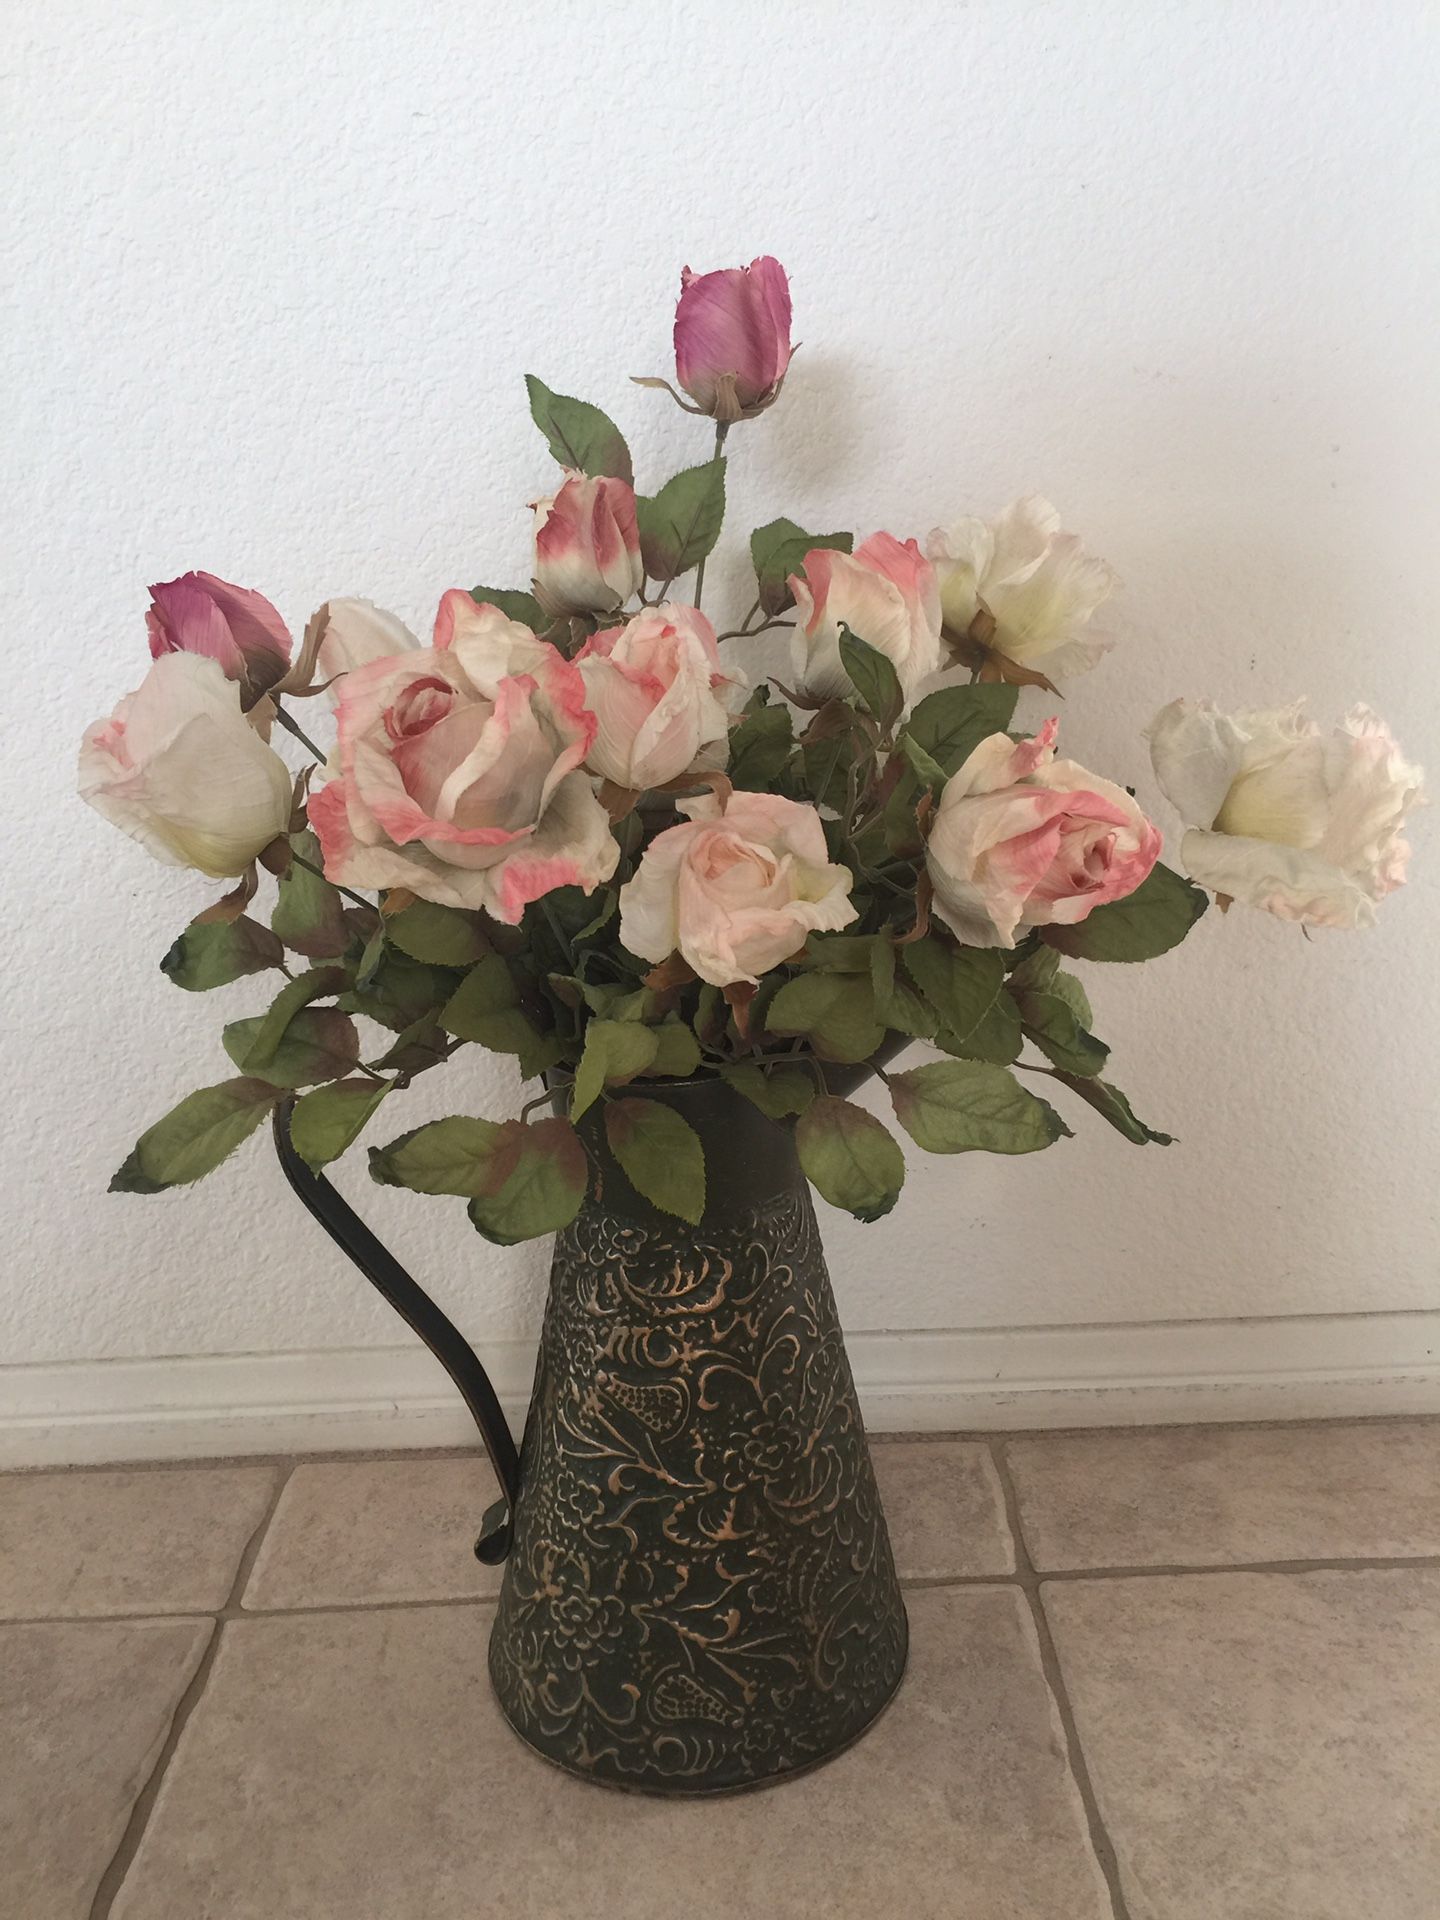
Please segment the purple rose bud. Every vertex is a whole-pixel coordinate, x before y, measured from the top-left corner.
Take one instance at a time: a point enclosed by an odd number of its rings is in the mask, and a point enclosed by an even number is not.
[[[178,651],[216,659],[227,677],[241,684],[243,703],[249,707],[285,675],[290,663],[291,637],[281,617],[272,604],[261,595],[226,582],[207,572],[191,572],[173,581],[151,586],[152,603],[146,615],[151,655],[156,658]]]

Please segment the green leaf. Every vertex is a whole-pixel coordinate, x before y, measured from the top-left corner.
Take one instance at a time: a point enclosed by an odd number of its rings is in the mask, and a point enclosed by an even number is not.
[[[892,1134],[877,1118],[852,1103],[831,1095],[818,1095],[796,1122],[796,1139],[801,1167],[822,1197],[864,1221],[872,1221],[891,1211],[905,1179],[904,1157]]]
[[[485,1023],[493,1016],[519,1006],[519,992],[508,966],[499,955],[491,953],[484,956],[471,968],[441,1009],[439,1019],[447,1031],[459,1038],[484,1044]]]
[[[646,1075],[682,1079],[694,1075],[700,1064],[700,1047],[691,1028],[678,1019],[672,1018],[653,1028],[658,1043],[654,1060],[643,1070]]]
[[[802,965],[824,972],[871,974],[874,968],[876,951],[881,948],[888,949],[893,957],[893,947],[888,939],[874,935],[856,935],[826,932],[810,934],[800,959]]]
[[[518,1055],[521,1077],[531,1079],[558,1061],[561,1049],[555,1035],[542,1033],[520,1004],[519,991],[507,964],[498,954],[486,954],[473,966],[440,1012],[439,1021],[449,1033],[497,1052]]]
[[[777,1120],[802,1113],[810,1104],[818,1091],[815,1075],[799,1067],[779,1066],[767,1071],[753,1062],[731,1063],[720,1068],[722,1078],[770,1118]]]
[[[838,813],[843,811],[848,797],[848,774],[857,757],[858,749],[854,733],[848,729],[816,739],[807,739],[802,745],[805,785],[814,802],[831,808]]]
[[[1005,1065],[1017,1057],[1022,1043],[1019,1012],[1005,991],[1004,957],[995,949],[952,948],[931,935],[903,949],[904,968],[940,1020],[935,1043],[944,1049]]]
[[[656,1030],[633,1022],[598,1019],[591,1021],[585,1031],[583,1048],[572,1090],[571,1119],[577,1121],[599,1096],[605,1085],[626,1082],[655,1062],[659,1047]]]
[[[1126,1138],[1136,1144],[1174,1144],[1173,1136],[1152,1130],[1136,1117],[1126,1096],[1107,1082],[1093,1077],[1083,1077],[1064,1071],[1058,1071],[1056,1077],[1078,1094]]]
[[[938,798],[948,778],[943,766],[907,731],[902,731],[897,742],[897,749],[922,785]],[[912,825],[915,797],[912,789],[905,803],[910,809]]]
[[[1011,1155],[1038,1150],[1070,1132],[1053,1108],[1027,1091],[1006,1068],[980,1061],[950,1059],[886,1077],[897,1117],[918,1145],[930,1152],[949,1153],[980,1150]]]
[[[1110,1050],[1089,1031],[1093,1018],[1086,990],[1074,976],[1055,971],[1046,987],[1028,987],[1018,972],[1011,975],[1010,992],[1020,1010],[1025,1033],[1057,1067],[1082,1077],[1102,1072]]]
[[[142,1135],[110,1183],[110,1191],[149,1194],[196,1181],[212,1171],[255,1130],[280,1096],[275,1086],[253,1077],[231,1079],[190,1094]]]
[[[385,928],[390,942],[402,952],[417,961],[449,967],[468,967],[491,951],[478,915],[417,899],[401,912],[386,919]]]
[[[245,1072],[260,1073],[273,1060],[286,1034],[299,1012],[316,1000],[334,994],[345,984],[346,976],[342,969],[331,967],[314,968],[287,983],[277,994],[266,1014],[259,1019],[232,1023],[233,1028],[246,1027],[251,1033],[246,1060],[236,1060]]]
[[[895,946],[888,938],[880,937],[873,942],[871,975],[877,1015],[886,1028],[918,1038],[931,1039],[939,1026],[938,1015],[898,972]]]
[[[283,965],[284,948],[273,932],[244,915],[232,922],[193,922],[181,933],[159,964],[162,972],[176,985],[188,991],[205,991],[231,983],[238,978]]]
[[[1168,868],[1158,864],[1138,889],[1124,899],[1097,907],[1081,922],[1071,926],[1049,925],[1039,930],[1041,940],[1069,957],[1104,962],[1137,962],[1154,958],[1180,943],[1207,908],[1207,894]]]
[[[480,605],[492,605],[509,619],[524,625],[538,633],[546,631],[552,624],[552,618],[544,613],[532,594],[521,591],[505,590],[478,586],[470,589],[472,598]]]
[[[369,1157],[371,1177],[379,1184],[401,1186],[415,1192],[472,1197],[490,1190],[496,1179],[497,1156],[502,1154],[503,1124],[468,1116],[451,1116],[410,1130],[383,1148],[371,1148]]]
[[[553,392],[534,375],[525,376],[532,418],[547,440],[552,456],[560,465],[590,475],[606,475],[633,485],[633,467],[629,451],[621,432],[603,411],[587,402]]]
[[[491,1185],[471,1200],[467,1214],[480,1234],[495,1244],[510,1245],[567,1227],[579,1210],[588,1184],[588,1161],[583,1147],[569,1119],[553,1117],[531,1124],[510,1120],[500,1130],[503,1137],[493,1158]]]
[[[368,985],[343,994],[338,1003],[344,1011],[361,1013],[398,1033],[404,1033],[429,1013],[437,1013],[453,993],[456,983],[455,972],[412,960],[406,955],[387,947]]]
[[[768,704],[752,696],[743,717],[731,730],[728,737],[729,755],[726,770],[733,786],[752,791],[769,791],[791,755],[795,745],[792,714],[784,704]],[[769,693],[762,686],[756,693]]]
[[[344,953],[351,940],[351,931],[343,918],[343,900],[337,890],[324,878],[293,861],[278,881],[277,901],[271,915],[271,928],[285,946],[310,958],[332,958]],[[315,835],[307,830],[290,838],[293,852],[318,867],[322,861],[321,849]]]
[[[242,1072],[265,1079],[272,1087],[290,1089],[340,1078],[354,1069],[359,1057],[359,1036],[350,1017],[336,1008],[304,1007],[292,1017],[273,1051],[263,1039],[268,1016],[229,1023],[222,1031],[222,1042],[228,1056]],[[263,1063],[255,1056],[262,1051],[267,1055]]]
[[[447,1056],[447,1038],[434,1012],[425,1014],[399,1033],[392,1045],[377,1059],[370,1063],[374,1068],[412,1075],[440,1063]]]
[[[842,623],[839,632],[839,652],[842,665],[863,705],[882,727],[889,727],[902,711],[905,703],[903,690],[891,659]]]
[[[725,508],[725,459],[718,455],[709,462],[675,474],[654,496],[637,499],[637,517],[642,558],[648,576],[666,582],[696,567],[713,549],[721,529]]]
[[[786,982],[775,995],[765,1016],[765,1026],[775,1034],[805,1034],[821,1058],[843,1063],[856,1063],[869,1058],[884,1041],[885,1030],[877,1015],[874,991],[869,975],[809,972]]]
[[[848,533],[821,535],[808,534],[793,521],[781,517],[752,533],[750,545],[761,609],[771,619],[795,604],[788,583],[789,577],[802,572],[806,555],[817,548],[851,553],[854,537]]]
[[[1019,692],[1014,686],[973,684],[943,688],[927,696],[913,710],[903,731],[948,777],[954,774],[983,739],[1009,728]]]
[[[694,1225],[698,1223],[704,1211],[706,1190],[704,1154],[699,1137],[682,1116],[658,1100],[631,1097],[609,1103],[603,1116],[608,1147],[634,1189],[654,1205]]]
[[[358,1137],[391,1088],[389,1083],[363,1077],[338,1081],[312,1089],[297,1100],[290,1117],[290,1134],[297,1153],[315,1171],[339,1157]]]

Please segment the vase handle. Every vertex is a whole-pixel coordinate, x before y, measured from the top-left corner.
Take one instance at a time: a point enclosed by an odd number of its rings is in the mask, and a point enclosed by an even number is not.
[[[436,1357],[459,1391],[479,1431],[503,1496],[485,1512],[474,1552],[484,1564],[497,1564],[505,1558],[511,1546],[514,1507],[519,1485],[519,1460],[512,1434],[486,1370],[461,1333],[324,1177],[310,1168],[295,1149],[289,1128],[293,1097],[279,1102],[273,1113],[273,1133],[278,1158],[288,1182],[306,1209]]]

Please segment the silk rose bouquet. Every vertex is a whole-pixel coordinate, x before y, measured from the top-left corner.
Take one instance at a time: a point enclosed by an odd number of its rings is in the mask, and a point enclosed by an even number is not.
[[[503,1244],[563,1228],[582,1203],[596,1128],[638,1192],[690,1223],[704,1208],[704,1148],[684,1117],[646,1091],[666,1081],[714,1074],[795,1132],[801,1166],[824,1199],[868,1221],[889,1211],[905,1179],[901,1146],[883,1122],[836,1091],[873,1067],[911,1139],[929,1152],[1034,1152],[1068,1133],[1066,1104],[1087,1105],[1135,1144],[1163,1143],[1112,1082],[1085,985],[1065,964],[1153,960],[1183,939],[1214,894],[1307,926],[1359,928],[1402,878],[1420,779],[1377,718],[1359,709],[1327,735],[1299,710],[1230,714],[1176,700],[1148,730],[1157,782],[1185,822],[1177,872],[1160,863],[1161,835],[1125,788],[1060,755],[1057,719],[1017,729],[1015,711],[1102,656],[1093,618],[1118,583],[1039,498],[916,538],[812,531],[780,518],[752,533],[753,593],[737,624],[718,632],[701,596],[725,512],[726,436],[779,400],[792,353],[790,289],[777,261],[684,278],[675,318],[675,381],[643,379],[713,425],[712,457],[637,495],[627,442],[603,411],[528,379],[531,412],[560,471],[534,509],[534,567],[529,587],[446,591],[427,642],[363,598],[330,599],[296,645],[268,599],[201,572],[152,588],[147,677],[83,739],[80,793],[160,860],[237,884],[187,925],[160,965],[187,992],[276,974],[270,1005],[223,1028],[233,1075],[190,1095],[142,1135],[111,1185],[148,1194],[202,1178],[281,1106],[300,1155],[316,1170],[395,1117],[410,1083],[473,1044],[513,1057],[522,1078],[546,1083],[514,1118],[454,1115],[370,1148],[377,1181],[466,1198],[477,1230]],[[747,687],[725,644],[785,628],[789,650],[773,677]],[[316,748],[289,703],[333,707],[333,746]],[[279,728],[315,757],[297,778],[270,744]],[[912,1041],[938,1056],[902,1071],[891,1062]],[[257,910],[262,869],[275,891]]]

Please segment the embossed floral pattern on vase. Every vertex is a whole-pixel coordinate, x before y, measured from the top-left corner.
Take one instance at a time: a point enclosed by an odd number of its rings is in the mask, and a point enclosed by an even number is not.
[[[491,1651],[491,1672],[505,1711],[525,1739],[562,1764],[612,1781],[685,1791],[744,1784],[806,1766],[862,1731],[897,1685],[905,1659],[906,1621],[809,1195],[800,1186],[718,1228],[649,1227],[612,1216],[593,1200],[558,1241],[511,1551]]]

